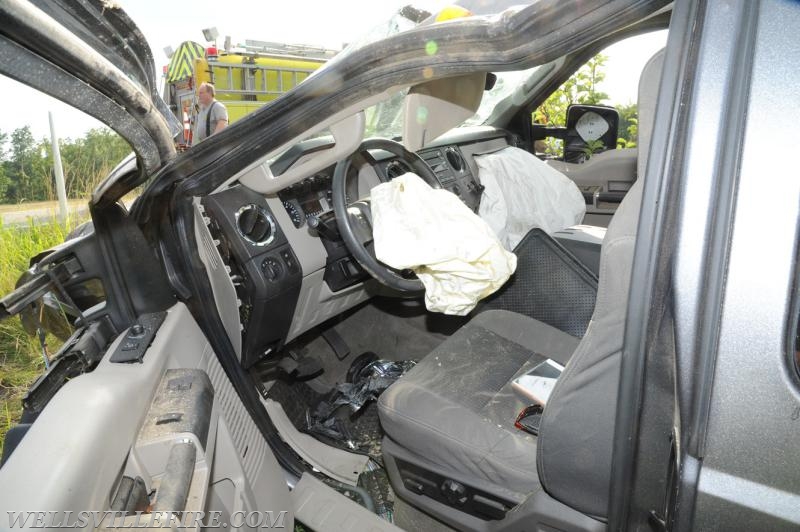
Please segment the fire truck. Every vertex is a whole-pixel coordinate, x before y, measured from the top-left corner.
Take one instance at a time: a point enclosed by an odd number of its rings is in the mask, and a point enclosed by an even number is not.
[[[183,42],[171,56],[169,65],[165,69],[164,98],[177,118],[184,123],[183,134],[178,139],[179,145],[186,146],[191,144],[192,126],[199,111],[197,89],[204,82],[214,83],[216,91],[216,99],[226,106],[230,123],[234,122],[295,87],[336,54],[336,51],[317,47],[248,40],[232,49],[229,45],[219,50],[214,46],[205,47],[193,41]]]

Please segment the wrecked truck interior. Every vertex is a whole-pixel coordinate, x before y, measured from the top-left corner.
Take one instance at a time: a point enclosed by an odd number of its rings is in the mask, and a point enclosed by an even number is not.
[[[723,290],[728,267],[735,273],[739,209],[737,189],[750,183],[747,118],[760,105],[762,76],[776,89],[791,87],[798,75],[784,73],[798,43],[787,43],[786,28],[800,29],[798,4],[780,0],[743,4],[719,1],[541,1],[488,13],[464,9],[460,17],[420,17],[408,30],[347,49],[286,94],[186,152],[175,152],[176,124],[157,93],[152,55],[134,23],[121,9],[96,0],[33,2],[14,0],[0,4],[0,71],[101,119],[128,141],[134,150],[92,194],[90,226],[62,245],[37,255],[15,291],[0,300],[0,315],[59,336],[65,342],[24,400],[23,419],[8,435],[0,468],[0,527],[11,527],[9,512],[32,511],[78,512],[116,510],[119,522],[159,524],[165,512],[180,519],[203,512],[241,529],[300,527],[313,530],[636,530],[735,529],[760,523],[777,530],[797,526],[798,479],[788,466],[800,453],[785,427],[744,461],[761,463],[760,469],[743,467],[732,448],[765,435],[755,427],[726,433],[728,368],[738,358],[726,317],[736,315]],[[666,45],[648,60],[638,77],[638,145],[616,148],[618,116],[611,107],[575,106],[560,129],[535,122],[533,112],[588,59],[621,39],[667,29]],[[750,406],[790,411],[799,396],[782,354],[760,360],[771,403]],[[767,323],[788,327],[794,274],[789,262],[771,278],[777,302]],[[536,146],[552,135],[564,142],[561,157],[547,157]],[[786,201],[782,215],[796,228],[797,206]],[[751,483],[759,487],[748,500],[730,494]],[[119,200],[139,186],[140,193],[129,210]],[[781,245],[785,256],[794,254],[794,232]],[[779,445],[781,459],[762,459]]]

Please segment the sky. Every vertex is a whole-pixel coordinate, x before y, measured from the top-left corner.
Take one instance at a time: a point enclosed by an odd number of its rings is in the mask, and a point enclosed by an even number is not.
[[[246,39],[314,45],[337,49],[354,40],[387,19],[401,7],[410,3],[434,12],[452,1],[442,0],[294,0],[289,1],[199,0],[180,2],[165,0],[116,0],[140,28],[151,46],[158,75],[168,60],[163,48],[170,46],[174,49],[183,41],[191,39],[204,45],[203,28],[216,27],[220,35],[219,42],[221,46],[225,36],[230,35],[233,43],[242,42]],[[57,136],[61,138],[78,138],[89,129],[103,126],[94,119],[52,98],[11,80],[0,76],[0,92],[6,97],[0,131],[7,132],[29,124],[36,139],[50,136],[48,110],[53,113]],[[613,104],[635,102],[638,76],[646,60],[665,43],[665,31],[636,38],[638,42],[617,44],[608,49],[607,82],[601,89],[611,95]]]

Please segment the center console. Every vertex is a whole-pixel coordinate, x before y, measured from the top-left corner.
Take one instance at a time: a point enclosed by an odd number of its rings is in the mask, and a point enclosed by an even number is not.
[[[299,294],[302,280],[301,267],[279,224],[275,220],[264,197],[243,186],[238,186],[207,197],[202,200],[208,227],[225,266],[229,271],[239,302],[239,320],[242,326],[242,366],[248,367],[267,355],[280,349],[287,336]]]

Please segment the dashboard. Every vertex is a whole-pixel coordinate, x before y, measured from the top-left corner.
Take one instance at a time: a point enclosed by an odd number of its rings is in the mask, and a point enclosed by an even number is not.
[[[473,210],[477,210],[482,190],[479,182],[458,145],[452,145],[422,149],[418,154],[434,172],[441,187],[455,194]],[[300,228],[306,225],[309,218],[321,216],[332,211],[333,207],[331,186],[334,166],[284,189],[278,195],[295,228]],[[386,182],[411,170],[406,164],[387,152],[377,150],[369,154],[368,163],[374,168],[378,182]],[[347,203],[359,198],[353,196],[358,187],[350,187],[346,196]],[[348,182],[357,176],[357,172],[351,169]]]
[[[315,175],[285,189],[278,194],[287,213],[295,228],[302,228],[310,217],[317,217],[333,209],[331,184],[332,180],[333,168]],[[349,203],[352,199],[347,195],[347,200]]]
[[[332,202],[331,185],[335,165],[283,189],[275,195],[263,196],[240,184],[201,199],[201,228],[205,233],[201,254],[218,257],[207,260],[207,267],[217,261],[225,267],[216,271],[215,304],[229,324],[226,328],[234,345],[239,346],[241,365],[248,367],[269,357],[298,335],[371,297],[381,289],[353,258],[339,236]],[[441,187],[458,196],[471,209],[477,212],[482,191],[474,156],[508,147],[510,138],[505,131],[489,128],[465,128],[417,152],[432,169]],[[348,174],[346,199],[349,203],[367,195],[372,187],[408,172],[405,163],[389,152],[375,150],[363,155],[363,161],[355,161]],[[327,140],[315,139],[297,145],[270,165],[274,174],[279,174],[313,152],[325,148]]]

